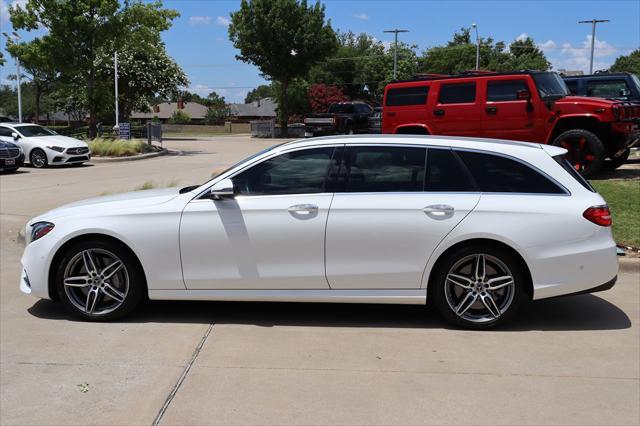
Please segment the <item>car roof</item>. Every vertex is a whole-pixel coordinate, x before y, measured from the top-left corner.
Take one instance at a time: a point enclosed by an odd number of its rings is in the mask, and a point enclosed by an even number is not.
[[[563,79],[568,80],[590,79],[600,78],[605,79],[612,77],[626,77],[631,75],[631,73],[625,72],[618,72],[614,73],[603,73],[584,75],[561,76]]]
[[[544,147],[537,143],[493,139],[450,136],[412,135],[383,135],[350,135],[330,136],[296,140],[279,145],[275,148],[280,151],[295,148],[348,144],[385,145],[394,144],[424,146],[474,149],[498,152],[513,151],[521,151],[523,155],[532,150],[539,150],[543,149],[551,155],[558,155],[567,151],[562,148],[544,145]]]
[[[552,72],[554,71],[523,70],[518,71],[504,72],[480,71],[469,71],[458,74],[446,75],[441,75],[427,74],[423,76],[417,75],[411,79],[399,80],[392,80],[387,86],[399,83],[431,82],[435,81],[457,79],[475,79],[496,77],[505,76],[510,76],[533,75],[543,73]]]

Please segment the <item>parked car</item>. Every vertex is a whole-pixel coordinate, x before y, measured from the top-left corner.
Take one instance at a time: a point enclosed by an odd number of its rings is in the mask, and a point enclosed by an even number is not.
[[[629,73],[611,73],[604,72],[591,75],[569,76],[562,76],[571,94],[575,96],[598,97],[621,101],[640,102],[640,79],[635,74]]]
[[[507,73],[469,73],[461,75],[444,77],[421,77],[410,80],[393,82],[386,86],[384,98],[383,133],[400,133],[448,135],[495,138],[549,144],[565,148],[569,151],[567,157],[574,167],[584,175],[589,176],[601,169],[606,158],[611,159],[611,167],[619,167],[627,159],[631,147],[640,144],[640,105],[604,99],[570,96],[566,85],[558,74],[551,72],[524,71]]]
[[[25,161],[37,168],[41,168],[50,165],[62,165],[81,164],[90,160],[91,154],[89,147],[85,142],[74,138],[60,135],[53,131],[45,127],[39,125],[26,123],[0,123],[0,141],[10,142],[14,142],[23,149],[25,156]]]
[[[304,119],[305,131],[305,136],[313,136],[339,134],[346,134],[367,133],[369,128],[369,118],[374,110],[368,104],[360,102],[341,102],[330,105],[327,113],[317,113],[307,114]]]
[[[14,122],[15,121],[10,118],[5,116],[0,115],[0,123],[10,122]]]
[[[382,133],[382,107],[375,107],[369,119],[369,126],[368,133],[373,134],[378,134]]]
[[[22,149],[18,146],[10,142],[7,142],[0,140],[0,172],[13,172],[17,171],[19,167],[23,166],[24,162],[24,154]]]
[[[204,184],[178,189],[151,190],[101,197],[63,206],[30,220],[25,228],[26,246],[22,260],[21,291],[38,297],[57,300],[73,313],[87,320],[113,320],[132,312],[142,299],[319,302],[434,304],[449,322],[471,328],[484,328],[509,321],[526,300],[608,289],[614,285],[618,266],[609,210],[601,196],[564,160],[565,149],[546,145],[458,138],[382,135],[314,139],[282,144],[250,157]]]

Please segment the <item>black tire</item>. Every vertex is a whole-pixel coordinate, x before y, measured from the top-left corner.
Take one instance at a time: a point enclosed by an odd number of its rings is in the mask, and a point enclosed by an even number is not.
[[[618,168],[626,163],[630,155],[630,150],[628,147],[621,155],[617,157],[610,156],[608,161],[604,161],[603,168],[606,170],[614,170]]]
[[[47,167],[48,163],[46,153],[42,149],[38,148],[34,148],[30,153],[29,157],[30,161],[32,167],[39,168],[43,168]]]
[[[604,145],[598,136],[592,132],[582,129],[572,129],[564,132],[557,136],[552,143],[552,145],[562,147],[568,150],[566,157],[569,161],[583,176],[588,177],[593,175],[599,171],[602,167],[606,157],[606,151]]]
[[[74,315],[89,321],[112,321],[123,317],[129,314],[136,308],[146,295],[146,281],[142,270],[134,254],[125,245],[109,240],[92,239],[79,242],[67,249],[59,260],[55,278],[55,286],[58,298],[65,308]],[[109,296],[113,290],[100,289],[100,283],[81,284],[79,280],[75,280],[77,286],[79,282],[83,287],[69,286],[65,285],[65,276],[77,276],[88,275],[83,253],[90,252],[98,271],[102,270],[105,275],[105,267],[112,264],[105,261],[111,254],[123,264],[110,279],[108,284],[113,286],[123,296],[121,301]],[[96,292],[95,302],[92,307],[96,308],[95,312],[89,312],[81,307],[84,295],[86,301],[91,290]],[[85,306],[90,306],[87,301]],[[126,280],[122,277],[126,274]],[[98,311],[103,308],[103,312]]]
[[[463,328],[480,330],[499,326],[512,320],[519,308],[528,298],[526,289],[529,279],[526,271],[523,267],[520,260],[508,251],[492,245],[472,244],[466,246],[462,246],[447,254],[443,261],[438,266],[429,284],[429,296],[442,316],[450,323]],[[459,287],[448,279],[451,270],[459,265],[463,270],[470,267],[472,275],[475,263],[468,264],[466,258],[477,258],[478,254],[484,256],[486,263],[485,276],[486,282],[477,284],[487,286],[495,272],[499,274],[494,277],[510,275],[513,283],[496,290],[481,289],[482,293],[475,286],[468,290]],[[488,296],[496,307],[497,316],[491,314],[484,301]],[[497,259],[499,265],[507,268],[507,275],[492,267],[493,262]],[[463,309],[468,305],[462,314],[457,314],[454,308],[459,307]],[[462,303],[468,295],[472,303],[468,304]],[[495,285],[508,282],[498,280]]]

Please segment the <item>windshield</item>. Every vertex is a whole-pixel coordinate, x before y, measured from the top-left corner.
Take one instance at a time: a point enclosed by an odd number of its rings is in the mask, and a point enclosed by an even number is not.
[[[328,112],[331,113],[353,113],[354,111],[354,106],[351,104],[332,104],[329,108]]]
[[[16,129],[25,137],[46,136],[50,136],[58,134],[51,130],[38,125],[26,125],[24,126],[17,126]]]
[[[543,99],[552,96],[558,96],[563,97],[569,95],[569,91],[564,81],[557,73],[551,72],[546,72],[542,73],[536,73],[532,75],[536,83],[540,95]]]

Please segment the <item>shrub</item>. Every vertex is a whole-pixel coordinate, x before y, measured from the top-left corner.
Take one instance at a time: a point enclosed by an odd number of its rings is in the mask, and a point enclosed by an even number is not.
[[[185,111],[181,110],[176,110],[172,115],[170,119],[169,118],[169,123],[174,124],[186,124],[190,123],[191,119],[191,117]]]
[[[142,141],[112,140],[107,140],[98,138],[88,143],[93,156],[102,156],[119,157],[136,155],[154,151],[154,147]]]
[[[204,119],[205,124],[209,125],[213,125],[218,124],[228,117],[229,117],[231,112],[229,108],[226,105],[222,107],[216,106],[212,106],[208,108],[206,113]]]

